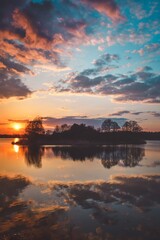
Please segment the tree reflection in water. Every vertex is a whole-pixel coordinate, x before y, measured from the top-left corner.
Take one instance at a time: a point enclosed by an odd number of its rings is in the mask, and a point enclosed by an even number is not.
[[[35,145],[27,147],[22,148],[23,150],[23,151],[27,165],[30,165],[28,166],[32,165],[38,168],[41,168],[42,166],[42,157],[44,154],[44,147],[36,146],[37,145],[33,146]]]
[[[101,160],[102,164],[105,168],[112,168],[110,167],[117,165],[121,160],[121,164],[126,167],[133,167],[137,165],[142,160],[145,155],[145,149],[142,147],[138,147],[134,145],[119,145],[121,146],[116,146],[96,147],[56,147],[52,148],[52,150],[55,156],[59,156],[63,159],[70,159],[74,161],[84,161],[88,159],[92,161],[95,157],[96,158]]]
[[[138,147],[135,145],[120,145],[116,146],[111,145],[113,146],[103,146],[105,147],[97,146],[76,146],[72,147],[64,146],[57,146],[50,148],[35,146],[23,147],[23,151],[27,165],[32,165],[38,168],[42,168],[42,159],[46,148],[47,149],[52,149],[53,155],[50,155],[49,158],[60,157],[64,160],[83,161],[89,160],[92,161],[95,159],[99,159],[104,167],[109,169],[110,168],[118,164],[119,164],[126,167],[133,167],[137,166],[140,161],[142,160],[145,155],[145,149],[142,147]]]

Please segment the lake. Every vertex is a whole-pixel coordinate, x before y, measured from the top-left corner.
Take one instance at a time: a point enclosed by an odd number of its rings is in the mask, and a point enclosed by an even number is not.
[[[96,147],[44,146],[40,148],[36,147],[24,147],[10,144],[14,139],[0,139],[0,240],[66,240],[122,240],[139,240],[143,239],[148,240],[160,240],[160,141],[147,141],[147,144],[141,145],[124,145]]]

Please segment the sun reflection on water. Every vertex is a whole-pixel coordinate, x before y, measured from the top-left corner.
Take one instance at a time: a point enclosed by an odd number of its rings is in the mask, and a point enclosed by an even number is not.
[[[14,143],[17,143],[19,140],[19,138],[15,138],[14,141]]]
[[[19,146],[14,144],[13,146],[15,154],[16,153],[20,152],[19,151]]]
[[[18,153],[19,151],[19,146],[15,144],[13,144],[13,148],[15,153]],[[13,142],[16,143],[19,141],[19,138],[15,138]]]

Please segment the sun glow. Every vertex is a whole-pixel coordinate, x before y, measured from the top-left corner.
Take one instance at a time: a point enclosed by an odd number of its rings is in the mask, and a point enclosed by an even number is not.
[[[19,123],[14,123],[13,126],[14,130],[19,131],[22,127],[23,126]]]

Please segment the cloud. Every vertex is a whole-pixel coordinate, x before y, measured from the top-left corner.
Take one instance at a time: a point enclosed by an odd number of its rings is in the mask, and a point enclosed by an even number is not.
[[[154,70],[149,66],[146,66],[138,68],[138,72],[146,72]]]
[[[127,30],[129,28],[127,27],[126,26],[126,30],[114,33],[114,30],[113,32],[109,32],[106,38],[107,45],[110,46],[111,46],[118,43],[118,44],[123,45],[126,43],[132,43],[136,45],[139,44],[143,44],[148,41],[149,41],[151,37],[149,33],[144,33],[136,32],[136,30],[135,29],[131,29]],[[134,53],[134,51],[136,52],[138,50],[133,50]],[[144,54],[140,51],[139,53],[140,53]]]
[[[110,116],[122,116],[122,115],[130,113],[130,111],[126,110],[127,111],[123,110],[125,111],[120,111],[110,114]]]
[[[8,119],[9,122],[16,122],[21,123],[25,123],[29,121],[28,119],[21,119],[23,120],[17,119]]]
[[[109,63],[113,62],[114,61],[118,62],[117,61],[121,58],[116,54],[110,54],[106,53],[108,54],[103,54],[103,55],[99,57],[101,58],[99,58],[92,63],[97,67],[102,67]]]
[[[94,76],[107,73],[108,72],[110,72],[115,69],[119,67],[117,65],[113,65],[110,63],[114,62],[118,62],[120,59],[119,55],[115,54],[109,54],[107,53],[102,55],[97,59],[93,61],[93,63],[94,67],[92,68],[87,69],[83,70],[80,74],[79,72],[79,75],[87,76],[91,76],[90,75]]]
[[[160,113],[155,111],[145,111],[133,112],[126,110],[122,111],[119,111],[111,114],[108,116],[121,116],[125,114],[129,114],[128,113],[133,115],[137,115],[136,116],[138,115],[145,114],[150,114],[154,116],[155,117],[160,117]]]
[[[86,76],[80,75],[76,75],[72,74],[74,75],[69,76],[69,78],[65,80],[60,81],[60,83],[56,86],[53,88],[58,92],[64,92],[69,91],[73,93],[85,93],[96,94],[96,90],[98,86],[99,87],[103,86],[106,82],[110,83],[114,81],[118,78],[117,77],[111,74],[110,74],[103,76],[99,76],[94,78],[90,78]],[[49,90],[51,91],[54,89],[52,88]],[[65,87],[62,86],[64,85]]]
[[[150,26],[150,22],[149,20],[154,16],[152,15],[157,13],[157,8],[159,3],[158,1],[150,2],[151,3],[152,3],[150,7],[148,8],[146,8],[146,2],[144,1],[138,2],[140,1],[131,1],[133,2],[128,2],[128,6],[130,10],[131,15],[141,21],[139,25],[139,27],[140,29],[147,28],[147,29],[152,26]],[[147,18],[147,21],[145,21],[146,20]],[[144,22],[143,21],[144,19]],[[154,29],[154,26],[153,27]]]
[[[32,92],[31,91],[21,80],[19,77],[22,75],[27,74],[33,74],[31,70],[22,64],[15,62],[8,58],[9,59],[1,57],[0,58],[0,62],[2,62],[4,66],[4,67],[0,69],[0,76],[1,74],[0,83],[0,98],[4,98],[17,97],[20,99],[28,97]]]
[[[93,78],[77,74],[72,74],[66,79],[60,81],[58,85],[48,90],[50,91],[63,92],[90,94],[103,95],[110,95],[118,102],[130,102],[130,101],[150,103],[160,103],[160,94],[159,90],[160,86],[160,76],[150,72],[151,68],[147,66],[140,70],[135,72],[131,72],[129,76],[123,75],[114,75],[110,74]]]
[[[43,68],[55,71],[64,71],[69,70],[61,60],[60,55],[64,50],[64,46],[71,44],[74,39],[88,40],[88,36],[90,35],[89,30],[87,33],[87,27],[91,26],[89,14],[87,11],[88,7],[81,3],[78,5],[69,1],[61,1],[57,2],[49,1],[34,1],[23,0],[25,1],[15,0],[10,3],[0,0],[1,9],[0,10],[0,40],[1,48],[0,52],[1,56],[0,61],[0,69],[7,69],[5,76],[6,79],[5,84],[10,83],[8,79],[12,79],[12,83],[10,92],[6,93],[6,87],[2,87],[5,91],[3,95],[1,92],[1,98],[13,96],[22,96],[27,97],[29,92],[20,81],[21,81],[17,75],[26,74],[33,74],[34,70],[37,66]],[[86,15],[84,18],[82,12],[86,11]],[[32,66],[33,72],[32,72],[28,66]],[[17,92],[14,88],[13,85],[17,86]]]
[[[141,56],[148,54],[155,53],[155,54],[159,54],[160,48],[160,44],[158,43],[151,43],[144,46],[144,47],[137,50],[133,50],[132,53],[137,53]]]
[[[48,71],[46,72],[50,71],[57,72],[70,71],[71,69],[71,68],[64,66],[49,65],[44,65],[38,64],[40,65],[37,64],[35,65],[34,66],[34,67],[42,70],[43,71]]]
[[[1,56],[0,61],[0,69],[8,69],[5,73],[6,85],[10,83],[9,80],[12,76],[12,83],[10,92],[5,90],[9,87],[3,87],[4,93],[0,95],[2,97],[20,96],[27,97],[30,91],[24,85],[20,83],[21,81],[17,75],[26,74],[33,74],[37,67],[45,71],[49,70],[54,71],[66,71],[70,70],[61,59],[61,55],[65,50],[69,46],[77,45],[86,43],[90,43],[94,41],[94,45],[98,43],[97,39],[93,39],[93,34],[96,30],[95,26],[99,25],[101,16],[97,19],[97,17],[89,13],[95,10],[106,15],[114,21],[118,21],[123,19],[118,6],[113,0],[104,1],[102,0],[98,3],[95,1],[84,1],[82,0],[77,3],[72,1],[50,1],[46,0],[42,1],[23,0],[25,1],[15,0],[10,3],[7,1],[0,0],[0,40],[1,48],[0,52]],[[29,67],[29,66],[32,66],[32,72]],[[102,42],[103,38],[100,38],[100,42]],[[108,72],[108,69],[103,70]],[[15,89],[17,85],[17,92]]]
[[[4,72],[6,73],[9,73],[13,75],[14,73],[18,75],[25,74],[23,73],[33,74],[31,70],[22,64],[16,62],[11,60],[11,59],[0,57],[0,62],[2,65],[2,71],[0,68],[1,73],[5,71],[4,70],[4,69],[8,70]]]
[[[17,97],[20,99],[26,98],[28,96],[32,93],[24,83],[18,78],[10,77],[9,79],[8,76],[2,76],[0,80],[0,98],[4,98]]]
[[[120,21],[124,20],[124,17],[121,15],[120,10],[118,6],[114,0],[98,0],[100,1],[92,0],[81,0],[84,2],[88,4],[99,12],[104,14],[106,15],[114,21]]]
[[[48,1],[15,0],[11,2],[0,0],[1,9],[0,10],[0,42],[1,46],[0,55],[1,53],[0,66],[1,70],[7,69],[5,79],[10,79],[12,74],[17,74],[12,76],[12,80],[19,79],[21,74],[34,74],[34,71],[41,68],[44,71],[65,71],[70,70],[66,65],[66,60],[62,62],[62,54],[69,50],[82,44],[104,44],[106,40],[109,46],[117,43],[122,44],[129,42],[136,44],[141,44],[151,38],[151,34],[145,32],[141,32],[129,26],[130,23],[124,22],[122,33],[122,26],[114,23],[124,20],[119,5],[113,0],[81,0],[77,2],[72,0]],[[105,53],[93,62],[94,67],[85,70],[78,74],[74,78],[66,80],[62,85],[61,80],[58,87],[56,85],[56,91],[63,92],[63,91],[76,93],[77,92],[96,94],[114,95],[118,99],[124,99],[126,94],[131,84],[133,89],[138,82],[147,78],[154,78],[153,73],[150,73],[148,69],[144,69],[135,74],[135,76],[131,75],[124,78],[111,74],[106,74],[119,67],[114,64],[119,62],[120,58],[118,54]],[[154,99],[153,95],[154,90],[151,91],[151,84],[148,79],[146,83],[140,83],[144,89],[148,89],[147,102],[159,102],[159,98]],[[113,23],[112,25],[113,31],[107,29],[107,35],[104,39],[103,33],[101,32],[102,24],[109,22],[108,17]],[[159,48],[159,43],[152,43],[145,46],[145,50],[141,51],[152,52],[156,52]],[[15,92],[12,87],[13,94],[3,94],[3,97],[8,96],[21,95]],[[103,35],[93,36],[98,31]],[[26,86],[26,94],[24,91],[22,95],[28,97]],[[131,102],[133,99],[135,93],[131,93]],[[136,100],[141,98],[136,96]],[[122,10],[124,9],[120,2]],[[19,83],[18,89],[21,87]],[[28,88],[28,93],[31,91]],[[15,85],[18,84],[16,80]],[[31,70],[29,66],[32,66]]]
[[[151,112],[153,116],[159,118],[160,116],[160,112]]]
[[[135,115],[139,115],[143,113],[146,113],[144,112],[140,112],[142,111],[138,112],[134,112],[131,114]]]

